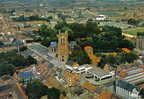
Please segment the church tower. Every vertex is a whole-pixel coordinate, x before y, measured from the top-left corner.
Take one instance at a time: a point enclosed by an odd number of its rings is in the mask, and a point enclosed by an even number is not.
[[[58,40],[58,61],[66,63],[68,59],[69,54],[68,41],[68,35],[67,30],[65,33],[61,33],[59,32],[58,36],[57,34]]]

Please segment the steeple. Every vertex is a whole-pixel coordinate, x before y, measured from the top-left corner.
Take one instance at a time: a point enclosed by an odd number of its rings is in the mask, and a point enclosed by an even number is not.
[[[67,31],[64,33],[59,32],[58,36],[57,34],[58,40],[58,61],[66,63],[68,59],[69,54],[68,43],[68,32]]]

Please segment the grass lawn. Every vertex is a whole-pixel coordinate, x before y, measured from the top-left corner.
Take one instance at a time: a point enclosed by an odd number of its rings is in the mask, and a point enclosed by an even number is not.
[[[144,27],[139,27],[137,28],[124,31],[124,33],[134,35],[138,34],[136,33],[138,32],[144,32]]]

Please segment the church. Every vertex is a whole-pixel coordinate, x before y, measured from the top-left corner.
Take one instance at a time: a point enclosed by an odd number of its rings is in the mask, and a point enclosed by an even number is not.
[[[60,62],[66,63],[68,61],[69,55],[72,49],[76,46],[77,46],[77,45],[76,41],[70,41],[69,43],[68,36],[68,32],[66,31],[63,33],[60,32],[57,34],[58,42],[50,42],[50,46],[48,48],[49,51],[56,59],[57,60]]]

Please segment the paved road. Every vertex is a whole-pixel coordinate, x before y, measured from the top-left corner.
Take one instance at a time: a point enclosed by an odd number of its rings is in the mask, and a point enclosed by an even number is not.
[[[28,46],[28,50],[29,48],[30,50],[38,55],[49,62],[50,63],[54,65],[56,67],[64,68],[62,67],[64,67],[64,63],[60,62],[59,62],[55,59],[54,58],[48,51],[46,52],[47,54],[42,53],[38,50],[34,49],[30,46]],[[38,46],[40,46],[44,49],[48,50],[47,49],[47,48],[41,45]],[[32,44],[32,46],[33,46],[33,45]]]
[[[17,87],[16,84],[16,79],[15,81],[12,77],[12,80],[9,80],[8,83],[10,85],[12,85],[12,89],[14,90],[16,94],[15,95],[15,99],[24,99]]]

